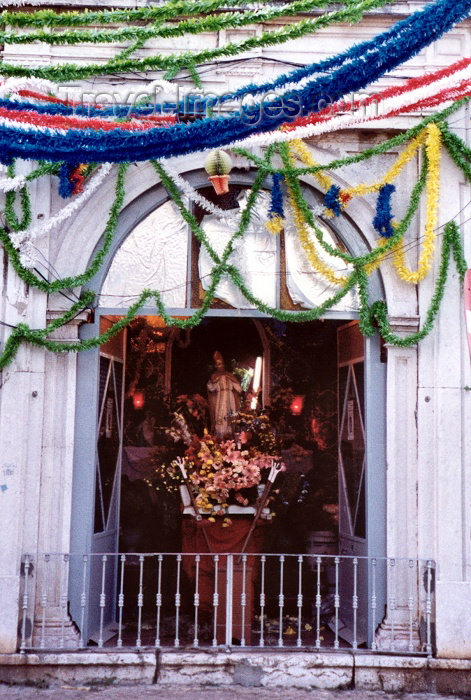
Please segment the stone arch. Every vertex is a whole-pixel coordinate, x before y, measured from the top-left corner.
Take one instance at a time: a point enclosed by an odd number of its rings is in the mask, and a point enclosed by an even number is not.
[[[108,211],[114,196],[115,178],[111,177],[92,196],[83,209],[62,229],[60,242],[51,248],[52,262],[61,275],[75,274],[85,269],[102,242],[104,225],[103,210]],[[103,266],[87,286],[94,291],[100,291],[115,254],[124,240],[144,218],[169,198],[165,189],[159,181],[151,164],[130,165],[126,177],[126,188],[124,205],[120,213],[115,237]],[[349,203],[348,212],[334,221],[325,220],[353,254],[363,254],[374,248],[376,235],[372,225],[374,211],[370,204],[361,197]],[[391,315],[404,316],[404,310],[411,307],[411,295],[415,294],[413,287],[400,281],[387,264],[371,276],[371,299],[385,298]],[[208,183],[206,173],[201,168],[201,160],[192,155],[182,159],[180,171],[196,189],[206,187]],[[305,187],[307,201],[315,207],[321,200],[321,193],[311,175],[300,178]],[[234,174],[231,181],[235,184],[251,186],[253,179],[253,170],[239,168]],[[336,174],[333,178],[335,183],[345,188],[351,183]]]

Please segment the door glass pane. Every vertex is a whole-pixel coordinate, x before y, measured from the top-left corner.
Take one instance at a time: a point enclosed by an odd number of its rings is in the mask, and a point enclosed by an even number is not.
[[[355,520],[354,533],[356,537],[366,538],[366,513],[365,490],[365,468],[366,462],[365,445],[364,424],[365,408],[364,403],[365,399],[364,380],[364,362],[354,363],[352,368],[356,382],[359,406],[357,414],[358,429],[362,435],[361,446],[358,442],[358,461],[362,461],[361,473],[359,479],[358,493],[355,514]]]
[[[103,531],[106,527],[119,451],[119,419],[122,378],[122,363],[104,357],[100,357],[100,404],[99,423],[98,428],[96,488],[95,499],[95,532]]]
[[[340,394],[342,401],[341,409],[343,418],[340,435],[340,451],[347,493],[348,507],[353,525],[353,534],[358,537],[365,537],[365,497],[364,490],[365,442],[363,422],[363,404],[364,380],[363,363],[358,363],[339,369]]]

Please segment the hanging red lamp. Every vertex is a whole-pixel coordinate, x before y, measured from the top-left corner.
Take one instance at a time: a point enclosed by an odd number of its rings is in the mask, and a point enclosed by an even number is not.
[[[304,395],[297,395],[293,397],[290,406],[290,411],[293,416],[297,416],[301,415],[304,406],[304,402],[305,398]]]
[[[145,403],[145,397],[143,392],[141,391],[138,391],[134,392],[132,397],[133,405],[135,409],[142,409]]]

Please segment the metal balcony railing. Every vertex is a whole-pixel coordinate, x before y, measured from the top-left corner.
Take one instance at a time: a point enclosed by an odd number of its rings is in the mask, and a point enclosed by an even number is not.
[[[301,554],[196,554],[182,553],[52,554],[24,555],[22,562],[22,590],[20,600],[19,649],[23,652],[29,649],[140,648],[226,648],[231,647],[325,650],[346,650],[433,655],[435,565],[432,560]]]

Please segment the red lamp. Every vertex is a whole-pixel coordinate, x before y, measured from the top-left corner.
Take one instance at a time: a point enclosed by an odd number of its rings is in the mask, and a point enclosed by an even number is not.
[[[291,414],[294,416],[300,416],[303,410],[304,402],[305,397],[302,395],[298,395],[293,397],[290,407]]]
[[[144,393],[142,391],[138,391],[133,394],[132,401],[133,399],[133,405],[135,409],[140,409],[144,407],[145,401]]]

